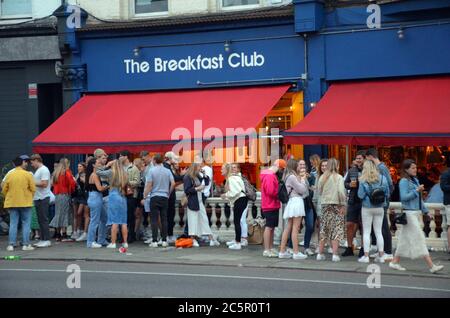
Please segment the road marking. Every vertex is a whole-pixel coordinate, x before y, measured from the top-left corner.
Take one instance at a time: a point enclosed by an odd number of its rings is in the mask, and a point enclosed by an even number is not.
[[[85,270],[81,270],[81,273],[104,274],[114,274],[137,275],[167,276],[184,277],[197,277],[212,278],[235,279],[260,280],[267,281],[278,281],[293,282],[314,283],[320,284],[343,285],[362,286],[367,287],[366,283],[361,283],[337,281],[319,280],[298,279],[282,278],[276,278],[252,276],[221,275],[209,274],[172,273],[158,272],[144,272],[122,271],[107,271]],[[381,284],[381,287],[400,289],[418,290],[427,291],[445,292],[450,293],[450,289],[443,289],[422,287],[397,285]],[[66,270],[46,269],[9,269],[0,269],[0,271],[26,272],[61,272],[66,273]]]

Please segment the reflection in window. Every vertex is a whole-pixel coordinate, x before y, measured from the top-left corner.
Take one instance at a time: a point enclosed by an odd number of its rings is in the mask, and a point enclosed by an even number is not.
[[[259,0],[222,0],[222,6],[223,8],[227,8],[237,6],[253,5],[257,5],[259,4]]]
[[[31,0],[1,0],[0,3],[0,16],[31,16],[32,12],[32,9]]]
[[[168,10],[168,0],[135,0],[135,14],[143,14],[152,13],[167,12]]]

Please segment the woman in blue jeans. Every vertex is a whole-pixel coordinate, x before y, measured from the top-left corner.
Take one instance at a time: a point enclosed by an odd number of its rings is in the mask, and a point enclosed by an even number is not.
[[[86,178],[88,181],[86,188],[89,194],[87,203],[90,210],[90,222],[88,230],[87,243],[87,248],[100,248],[103,246],[95,241],[97,230],[99,226],[100,218],[103,206],[103,197],[102,192],[109,188],[106,186],[102,186],[99,177],[96,172],[99,167],[101,167],[101,158],[97,159],[91,159],[88,163],[86,175]]]

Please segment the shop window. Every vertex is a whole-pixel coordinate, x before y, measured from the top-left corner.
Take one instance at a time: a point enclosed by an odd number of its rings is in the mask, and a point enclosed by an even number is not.
[[[244,9],[255,8],[260,6],[261,0],[220,0],[221,8],[225,10],[228,9]]]
[[[134,12],[135,16],[142,16],[155,15],[164,14],[168,13],[168,0],[135,0],[133,1],[134,5]]]
[[[0,18],[26,18],[32,16],[32,5],[31,0],[0,0]]]

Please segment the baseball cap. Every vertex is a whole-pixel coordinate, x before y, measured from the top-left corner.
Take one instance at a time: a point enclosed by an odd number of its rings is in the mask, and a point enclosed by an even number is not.
[[[177,157],[175,153],[171,151],[170,152],[166,152],[164,156],[165,158],[176,161],[177,159]]]
[[[274,163],[274,165],[281,169],[285,169],[287,165],[286,161],[282,159],[277,159]]]
[[[30,160],[30,157],[27,155],[22,155],[18,157],[21,159],[24,160]]]

